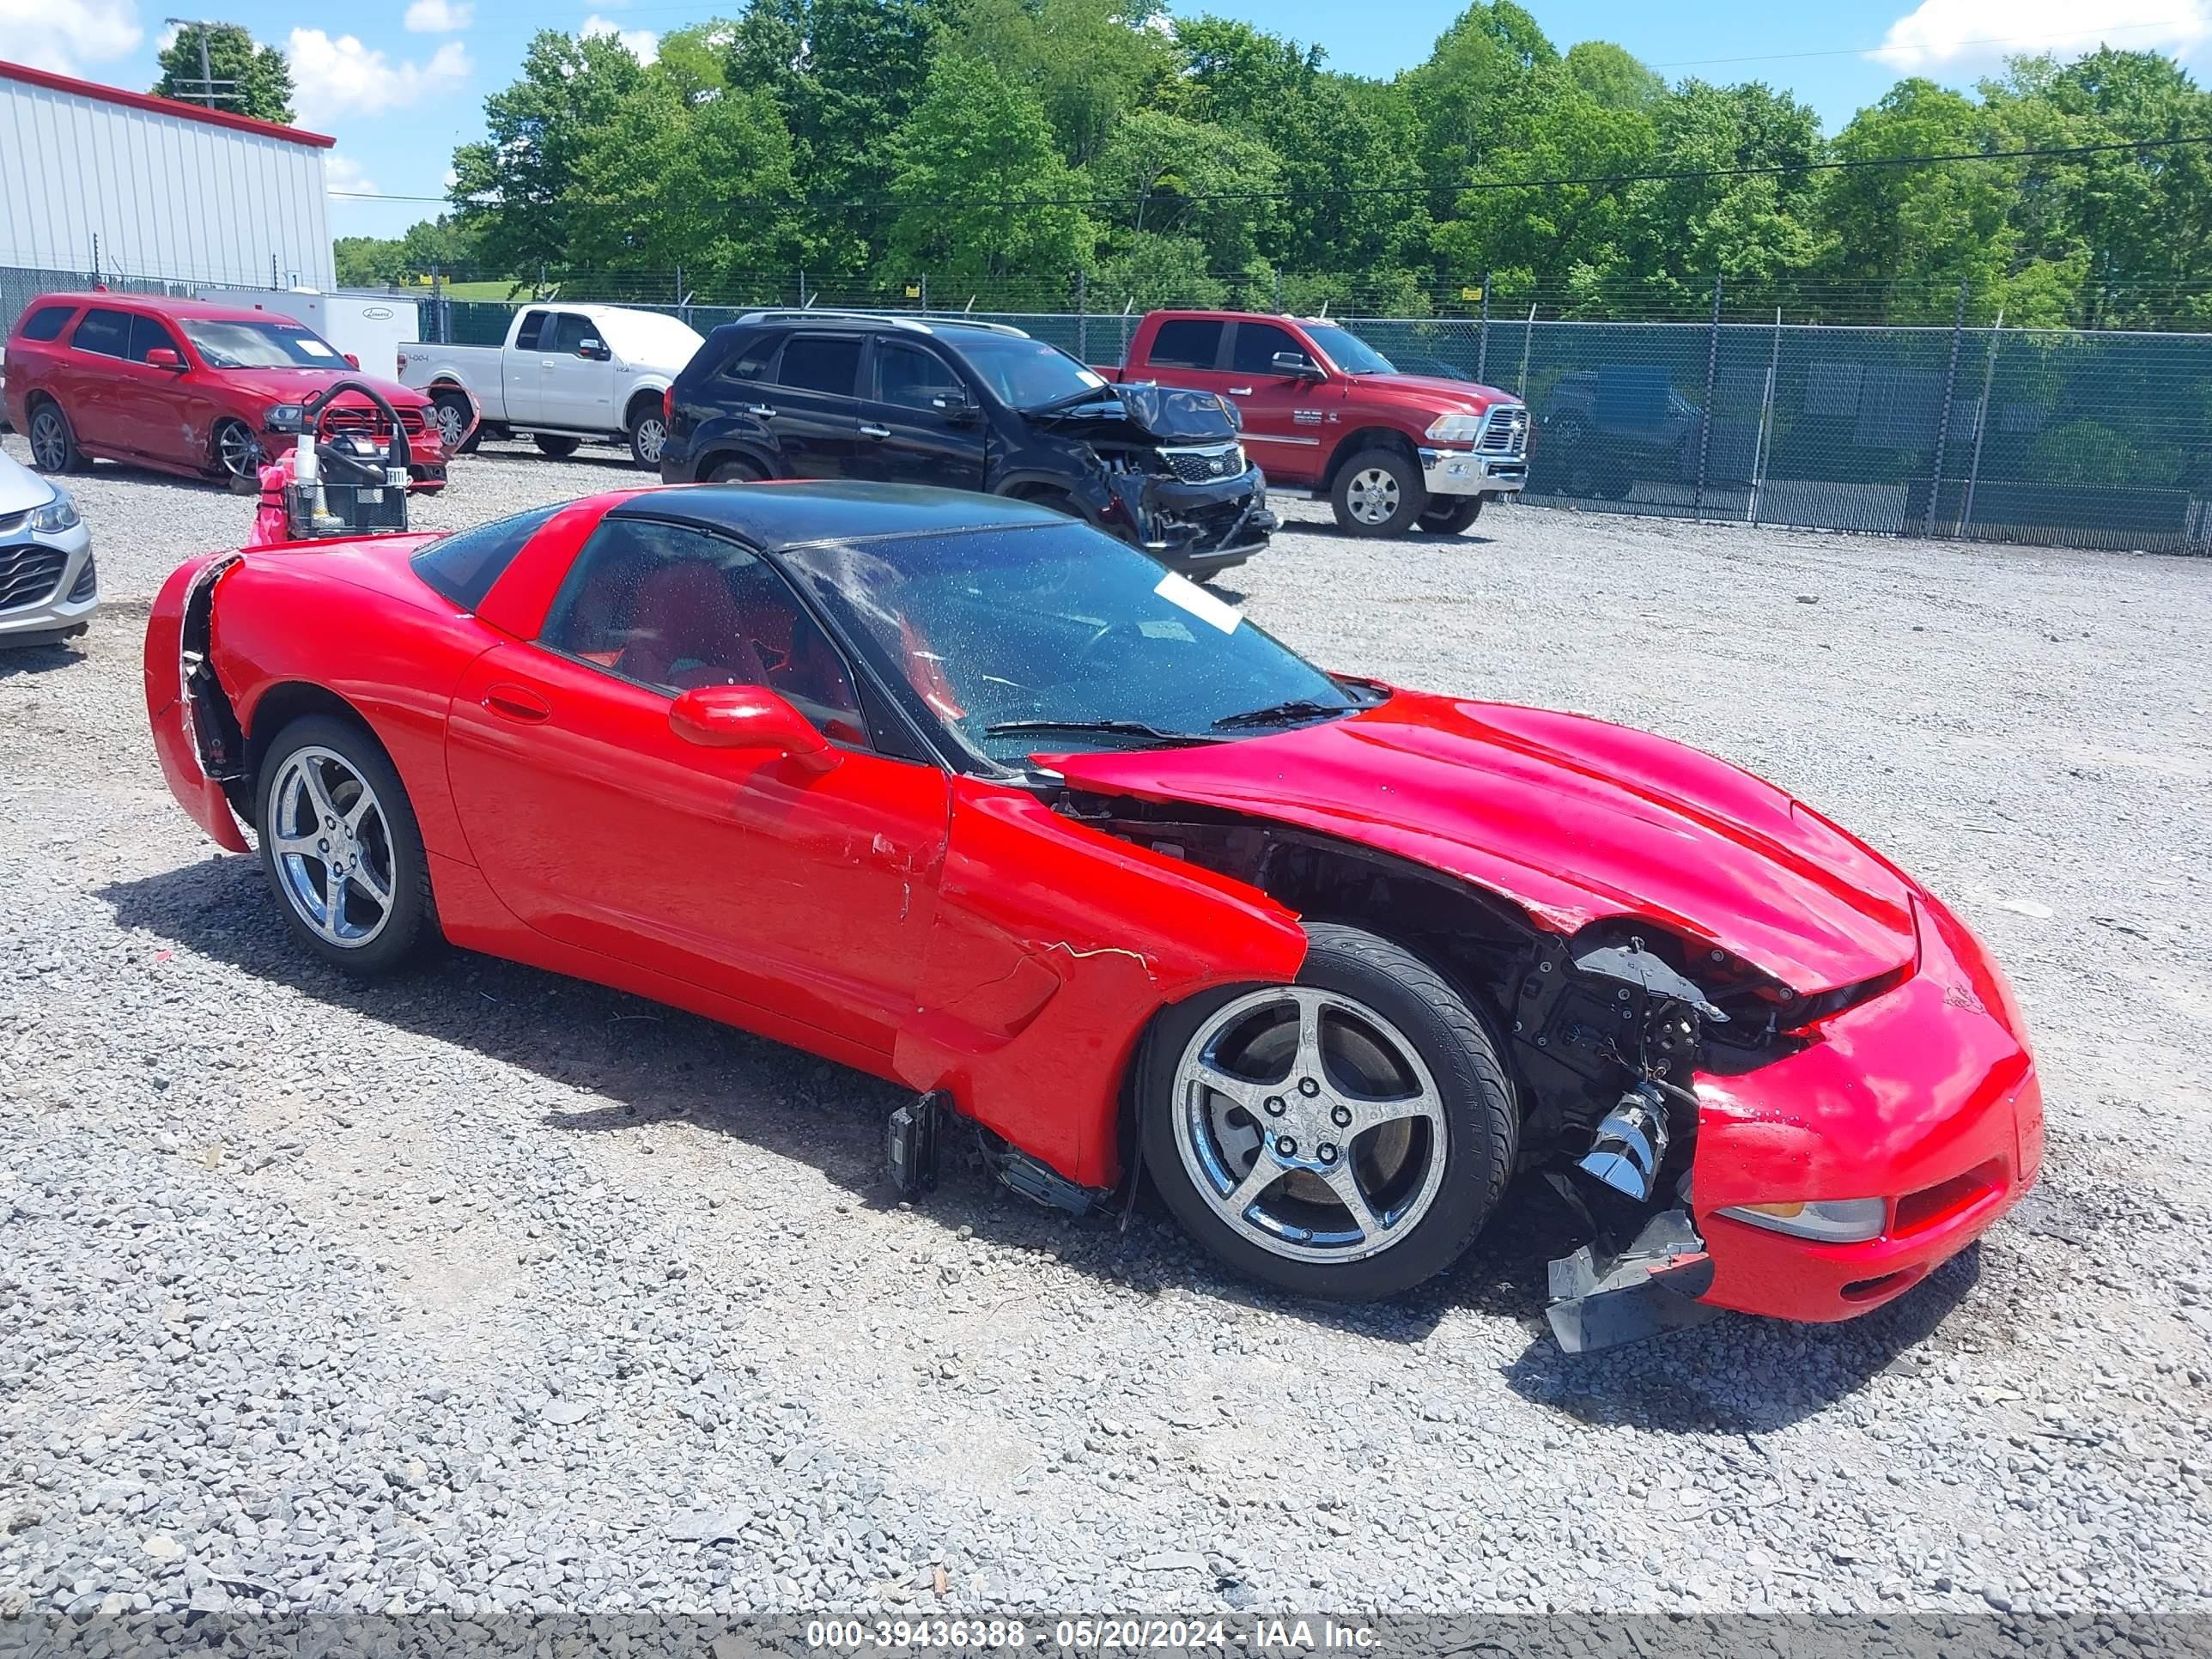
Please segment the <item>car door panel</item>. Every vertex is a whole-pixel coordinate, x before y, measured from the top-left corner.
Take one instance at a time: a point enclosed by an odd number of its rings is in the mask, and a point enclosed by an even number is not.
[[[1234,325],[1228,348],[1231,371],[1222,389],[1239,410],[1249,453],[1271,481],[1309,485],[1317,481],[1327,428],[1325,407],[1330,389],[1327,384],[1283,373],[1272,361],[1278,352],[1295,352],[1312,362],[1305,344],[1286,327],[1261,319],[1239,319]]]
[[[61,400],[82,447],[90,453],[126,459],[143,459],[143,453],[133,441],[132,422],[127,409],[123,368],[128,351],[131,319],[130,313],[114,307],[93,307],[75,325]]]
[[[783,342],[771,385],[760,389],[770,399],[760,418],[771,430],[791,477],[840,479],[859,476],[860,436],[857,397],[863,340],[859,333],[794,334]]]
[[[978,415],[962,416],[938,405],[938,398],[956,394],[974,407],[974,393],[956,371],[935,353],[915,343],[877,337],[872,343],[862,380],[866,394],[860,403],[854,476],[877,481],[978,490],[985,487],[987,428]]]
[[[526,312],[517,325],[508,349],[500,356],[506,419],[524,427],[540,418],[544,406],[544,348],[554,313],[542,308]]]
[[[583,349],[594,341],[602,353],[608,349],[592,319],[580,313],[553,312],[544,336],[538,412],[536,418],[545,424],[585,431],[611,430],[616,422],[612,406],[615,374],[611,356],[582,356]]]
[[[133,316],[130,360],[118,365],[117,404],[125,435],[137,453],[175,466],[199,467],[208,463],[212,422],[210,398],[192,380],[204,371],[156,368],[144,360],[155,348],[173,350],[189,365],[181,340],[161,320],[142,313]]]

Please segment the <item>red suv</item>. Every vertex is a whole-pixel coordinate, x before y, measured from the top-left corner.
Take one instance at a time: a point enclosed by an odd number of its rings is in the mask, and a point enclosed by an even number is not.
[[[297,403],[340,378],[364,379],[349,359],[305,326],[283,315],[184,300],[100,292],[42,295],[25,309],[6,345],[5,401],[9,422],[28,437],[35,464],[46,472],[75,471],[95,457],[199,476],[253,477],[263,458],[267,414],[273,407]],[[433,412],[422,394],[391,381],[370,380],[392,404],[408,436],[415,488],[434,492],[446,482],[447,458]],[[342,399],[325,428],[385,436],[386,418],[366,398]]]

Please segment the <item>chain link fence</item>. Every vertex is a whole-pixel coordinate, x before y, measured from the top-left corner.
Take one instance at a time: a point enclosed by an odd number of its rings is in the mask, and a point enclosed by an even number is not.
[[[1733,322],[1605,322],[1541,319],[1529,316],[1342,319],[1405,371],[1492,385],[1524,398],[1536,422],[1526,504],[1898,535],[1928,535],[2127,551],[2212,552],[2212,334]],[[908,305],[898,315],[964,314],[1017,325],[1089,362],[1121,363],[1139,318],[1134,310],[936,313]],[[523,299],[453,299],[441,286],[413,291],[422,338],[485,346],[501,343]],[[0,269],[0,327],[40,291],[85,285],[80,274]],[[682,318],[704,334],[750,307],[669,303],[641,307]],[[191,284],[107,276],[118,290],[185,293]]]

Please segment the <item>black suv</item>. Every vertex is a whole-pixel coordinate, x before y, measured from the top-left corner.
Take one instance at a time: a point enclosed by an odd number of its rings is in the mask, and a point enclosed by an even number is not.
[[[781,478],[857,479],[960,488],[1033,501],[1086,520],[1187,574],[1202,578],[1242,562],[1265,545],[1278,520],[1267,508],[1263,476],[1244,456],[1234,410],[1212,393],[1109,382],[1060,350],[1006,325],[810,311],[753,313],[716,329],[683,370],[668,396],[668,431],[660,468],[667,483]]]

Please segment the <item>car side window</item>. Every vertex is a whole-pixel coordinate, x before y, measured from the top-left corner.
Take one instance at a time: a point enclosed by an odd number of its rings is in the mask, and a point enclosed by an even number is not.
[[[132,317],[131,323],[129,356],[131,360],[141,363],[146,363],[149,351],[158,349],[167,349],[176,352],[181,360],[183,356],[182,347],[175,334],[160,319],[142,314]]]
[[[879,401],[915,410],[934,410],[934,400],[951,395],[965,396],[965,386],[955,372],[933,352],[905,342],[878,338],[875,349],[875,396]]]
[[[740,342],[718,373],[719,379],[743,383],[760,383],[769,380],[781,337],[772,332],[755,335]]]
[[[73,313],[73,307],[57,305],[40,307],[33,313],[21,328],[20,337],[27,342],[49,342],[58,338],[64,326]]]
[[[540,349],[540,339],[548,314],[540,309],[526,312],[514,337],[514,349],[519,350],[536,350]]]
[[[70,341],[76,349],[120,358],[128,356],[132,319],[129,313],[105,307],[95,307],[88,311],[78,325]]]
[[[1232,347],[1232,368],[1237,374],[1265,375],[1278,373],[1272,360],[1277,353],[1291,352],[1310,361],[1310,356],[1290,331],[1272,323],[1239,320]]]
[[[597,329],[588,318],[578,313],[556,313],[550,337],[546,343],[546,349],[562,355],[574,355],[586,340],[597,337]]]
[[[773,567],[738,544],[692,529],[648,520],[610,517],[601,522],[576,558],[549,614],[538,643],[557,652],[672,694],[702,686],[733,684],[761,685],[785,697],[831,740],[862,749],[869,745],[854,678],[841,655]]]
[[[1148,360],[1154,366],[1207,370],[1216,368],[1224,323],[1218,319],[1170,319],[1161,323],[1155,334]]]
[[[792,336],[785,344],[780,362],[776,382],[786,387],[849,397],[855,394],[862,341],[859,335],[800,335]]]

